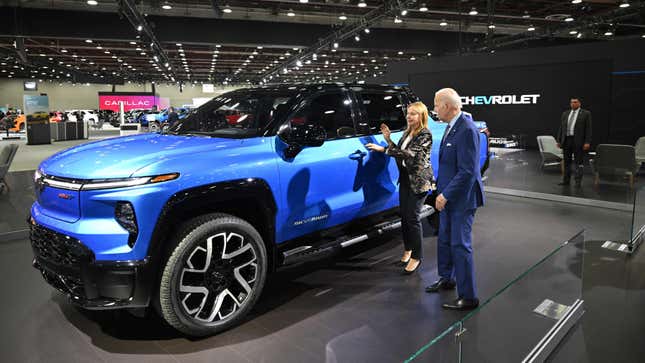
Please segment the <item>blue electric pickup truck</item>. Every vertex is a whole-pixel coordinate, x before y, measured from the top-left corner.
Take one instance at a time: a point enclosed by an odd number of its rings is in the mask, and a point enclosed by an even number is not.
[[[167,132],[121,137],[83,144],[55,154],[41,163],[34,176],[37,198],[30,211],[31,242],[35,256],[33,263],[49,284],[68,295],[72,302],[88,309],[153,308],[172,326],[191,336],[211,335],[238,323],[257,301],[268,274],[280,267],[325,256],[400,226],[398,214],[398,171],[394,160],[385,154],[368,152],[365,143],[386,144],[378,128],[381,123],[389,125],[397,142],[406,126],[405,107],[418,99],[407,88],[375,85],[319,84],[315,85],[290,85],[243,89],[224,94],[194,110]],[[436,174],[438,147],[446,125],[430,121],[433,138],[432,159]],[[486,147],[482,146],[482,163],[486,156]],[[426,205],[425,216],[434,211]]]

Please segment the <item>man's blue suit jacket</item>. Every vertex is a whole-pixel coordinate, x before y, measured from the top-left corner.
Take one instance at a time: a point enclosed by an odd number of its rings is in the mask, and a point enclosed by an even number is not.
[[[439,156],[439,174],[437,180],[437,190],[447,199],[446,210],[455,211],[463,211],[478,208],[484,204],[483,186],[480,173],[479,156],[480,140],[478,131],[470,116],[462,112],[452,128],[441,144]]]

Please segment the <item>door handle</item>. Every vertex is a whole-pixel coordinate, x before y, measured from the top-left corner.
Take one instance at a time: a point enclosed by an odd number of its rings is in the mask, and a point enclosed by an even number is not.
[[[367,154],[367,153],[360,150],[356,150],[356,151],[349,155],[349,158],[353,160],[356,160],[364,158]]]

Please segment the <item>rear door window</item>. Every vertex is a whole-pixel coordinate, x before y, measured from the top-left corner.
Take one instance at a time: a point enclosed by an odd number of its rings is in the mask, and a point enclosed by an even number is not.
[[[354,127],[351,109],[351,100],[348,95],[342,92],[333,92],[316,95],[312,98],[291,117],[290,121],[292,125],[318,124],[324,127],[326,131],[328,140],[342,138],[351,137],[355,135]]]
[[[399,131],[405,129],[407,125],[405,114],[405,105],[398,93],[379,91],[370,91],[368,90],[357,93],[358,102],[363,106],[363,120],[362,125],[369,127],[370,134],[380,134],[380,125],[384,123],[389,127],[391,131]],[[360,133],[368,133],[367,130],[359,130]]]

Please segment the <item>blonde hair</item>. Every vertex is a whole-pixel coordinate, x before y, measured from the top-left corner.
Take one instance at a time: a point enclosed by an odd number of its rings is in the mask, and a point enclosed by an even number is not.
[[[421,132],[421,130],[428,127],[428,119],[429,115],[428,110],[425,104],[421,102],[415,102],[409,105],[408,104],[408,109],[412,109],[417,112],[420,116],[420,120],[419,127],[414,130],[407,129],[406,132],[414,136]]]

